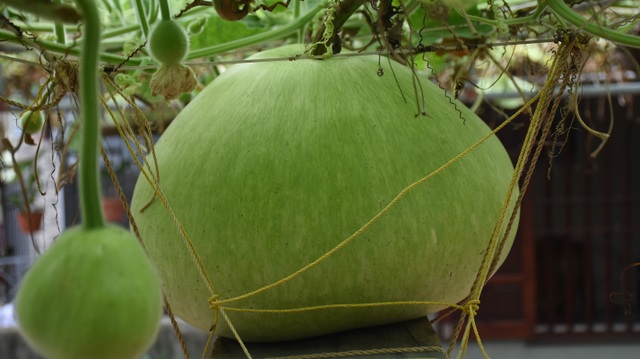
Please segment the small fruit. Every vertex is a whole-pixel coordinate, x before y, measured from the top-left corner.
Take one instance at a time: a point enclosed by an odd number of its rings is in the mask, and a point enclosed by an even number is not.
[[[146,350],[155,338],[162,312],[162,296],[156,272],[138,241],[126,230],[112,225],[98,229],[90,230],[78,227],[65,231],[56,242],[36,263],[26,275],[16,297],[16,311],[21,332],[29,344],[49,359],[138,359]]]
[[[213,3],[216,11],[220,17],[226,20],[231,21],[237,21],[243,19],[249,12],[250,8],[249,1],[237,0],[214,0]]]
[[[20,121],[20,125],[23,131],[28,134],[34,134],[40,131],[44,124],[44,119],[40,111],[35,111],[35,112],[27,110],[21,116]]]
[[[149,50],[153,58],[162,64],[168,65],[180,63],[187,54],[189,46],[189,38],[184,28],[177,22],[173,20],[159,20],[154,26],[149,36],[148,42]]]

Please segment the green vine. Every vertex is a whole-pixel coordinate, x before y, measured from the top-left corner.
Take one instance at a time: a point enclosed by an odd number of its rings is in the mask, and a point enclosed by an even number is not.
[[[144,6],[142,0],[135,0],[134,2],[135,6],[135,10],[140,27],[143,33],[145,39],[148,38],[150,30]]]
[[[64,45],[66,42],[66,31],[63,23],[59,22],[55,22],[54,25],[54,33],[56,36],[56,41],[59,43]],[[61,4],[63,0],[55,0],[55,3]]]
[[[237,40],[192,51],[187,56],[187,60],[212,56],[236,49],[246,47],[255,44],[288,36],[303,28],[319,12],[326,7],[326,2],[321,2],[321,3],[307,12],[307,13],[284,26],[262,33],[247,37]]]
[[[277,39],[291,35],[304,28],[313,18],[320,11],[325,8],[326,2],[323,1],[304,14],[285,25],[265,32],[221,44],[194,50],[187,55],[186,59],[189,60],[212,56],[267,41]],[[80,49],[76,47],[70,47],[59,43],[43,40],[38,40],[38,45],[31,44],[32,47],[38,47],[56,54],[67,54],[75,56],[80,55]],[[128,58],[124,56],[103,52],[100,55],[100,59],[105,62],[112,64],[126,63],[127,66],[139,66],[149,59],[146,57],[136,57]],[[108,31],[103,34],[103,38],[113,37],[128,33],[139,29],[140,25],[135,24],[121,27]],[[16,37],[16,34],[7,30],[0,29],[0,41],[11,41],[20,43],[26,39]],[[207,9],[200,7],[189,10],[189,15],[194,15]],[[45,29],[51,29],[50,26]]]
[[[337,0],[332,2],[330,7],[327,11],[327,21],[323,22],[316,32],[312,40],[314,45],[311,51],[311,55],[324,55],[329,52],[329,48],[328,44],[333,38],[342,28],[351,15],[367,1],[363,0],[345,0],[339,1]]]
[[[640,48],[640,37],[626,34],[603,27],[589,21],[577,13],[572,9],[562,0],[543,0],[543,4],[546,4],[556,15],[577,27],[595,36],[623,45]]]

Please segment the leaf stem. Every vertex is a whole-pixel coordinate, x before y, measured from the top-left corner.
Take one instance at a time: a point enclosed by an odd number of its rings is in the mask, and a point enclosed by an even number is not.
[[[98,65],[101,24],[98,10],[93,0],[78,0],[77,3],[84,17],[84,40],[81,47],[81,56],[79,68],[79,94],[82,120],[81,137],[81,151],[78,171],[80,204],[84,229],[97,229],[105,226],[101,205],[101,195],[98,165],[98,147],[100,136],[99,130],[98,91]]]
[[[145,39],[147,39],[149,35],[149,31],[150,31],[146,13],[145,10],[142,0],[134,0],[135,8],[135,12],[137,16],[140,27],[143,33]]]
[[[158,4],[154,1],[149,1],[148,12],[148,18],[147,20],[149,24],[154,24],[158,16],[159,8]],[[197,9],[200,10],[205,10],[203,9]]]
[[[59,43],[64,45],[66,42],[66,33],[65,28],[63,23],[59,22],[55,22],[54,25],[54,33],[56,37],[56,41]],[[53,2],[61,4],[63,0],[56,0]]]
[[[498,20],[485,18],[480,16],[468,15],[466,16],[472,21],[493,26],[498,26],[498,22],[507,26],[513,26],[525,24],[529,24],[536,21],[542,11],[543,7],[538,7],[534,13],[530,15],[519,17],[502,19]]]

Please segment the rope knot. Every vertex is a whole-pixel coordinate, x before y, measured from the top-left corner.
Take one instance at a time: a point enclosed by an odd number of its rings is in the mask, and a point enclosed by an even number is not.
[[[474,317],[477,315],[477,311],[479,310],[480,300],[478,299],[472,299],[474,300],[469,300],[464,306],[464,311],[466,311],[467,312],[469,316]]]
[[[208,299],[209,305],[212,310],[216,312],[218,312],[219,308],[218,294],[214,294]]]

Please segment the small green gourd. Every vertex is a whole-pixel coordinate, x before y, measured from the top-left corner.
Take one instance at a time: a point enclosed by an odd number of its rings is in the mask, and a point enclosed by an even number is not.
[[[38,133],[42,128],[44,124],[44,119],[40,111],[33,111],[27,110],[21,115],[20,120],[20,127],[24,133],[32,135]]]
[[[160,63],[166,65],[171,65],[180,63],[187,54],[189,46],[189,38],[184,28],[179,23],[172,19],[166,20],[158,20],[153,27],[150,33],[148,41],[148,48],[153,58]]]

